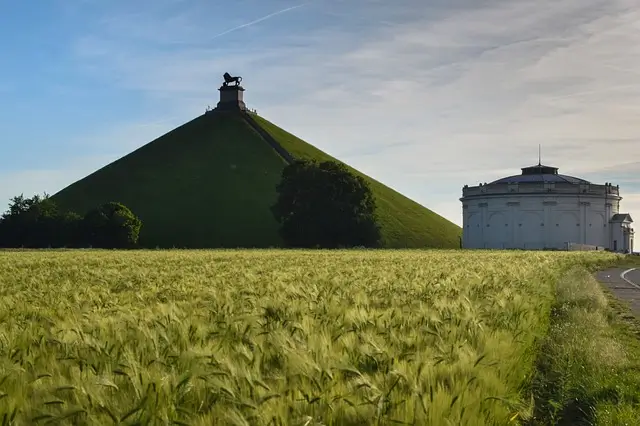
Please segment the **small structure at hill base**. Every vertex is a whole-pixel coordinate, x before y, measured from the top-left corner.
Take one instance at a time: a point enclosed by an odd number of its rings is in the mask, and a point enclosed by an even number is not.
[[[220,110],[239,110],[246,111],[246,105],[243,99],[243,93],[245,90],[240,84],[243,78],[239,76],[235,77],[231,76],[228,72],[223,75],[224,79],[223,85],[219,88],[220,94],[220,100],[213,111]],[[230,85],[228,84],[235,81],[236,85]]]

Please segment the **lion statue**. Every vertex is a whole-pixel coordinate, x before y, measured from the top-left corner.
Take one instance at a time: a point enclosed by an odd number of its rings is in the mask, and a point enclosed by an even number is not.
[[[234,77],[232,76],[227,72],[225,72],[224,76],[223,74],[224,80],[225,80],[223,84],[224,86],[228,86],[230,82],[231,83],[233,82],[237,83],[234,85],[238,86],[242,80],[242,77],[238,76]]]

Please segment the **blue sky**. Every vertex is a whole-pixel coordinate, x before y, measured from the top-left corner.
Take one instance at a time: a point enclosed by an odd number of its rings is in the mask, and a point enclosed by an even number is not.
[[[560,172],[599,182],[619,184],[623,193],[622,210],[640,220],[640,4],[635,0],[317,0],[305,2],[282,0],[236,0],[224,3],[200,0],[43,0],[37,4],[0,0],[0,207],[16,194],[53,193],[198,115],[216,102],[223,72],[242,75],[246,103],[273,122],[454,221],[461,224],[460,188],[518,173],[520,168],[537,163],[538,144],[542,144],[543,162],[560,168]]]

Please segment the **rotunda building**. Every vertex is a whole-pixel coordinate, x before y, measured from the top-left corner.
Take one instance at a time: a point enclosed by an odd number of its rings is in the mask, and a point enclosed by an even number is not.
[[[476,186],[464,186],[460,200],[463,206],[463,237],[462,244],[464,248],[509,249],[524,249],[529,250],[552,249],[568,250],[581,249],[608,249],[621,252],[633,252],[633,234],[631,215],[619,211],[621,198],[618,187],[608,183],[600,185],[576,177],[559,174],[557,168],[539,164],[534,166],[522,168],[522,174],[502,178],[490,183]]]

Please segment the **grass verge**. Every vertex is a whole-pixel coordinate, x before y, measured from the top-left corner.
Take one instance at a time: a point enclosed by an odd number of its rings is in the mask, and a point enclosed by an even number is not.
[[[628,308],[600,286],[596,280],[587,270],[575,268],[569,271],[558,284],[555,304],[552,308],[549,333],[542,343],[533,384],[536,406],[530,425],[640,425],[640,322],[630,313]]]

